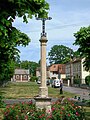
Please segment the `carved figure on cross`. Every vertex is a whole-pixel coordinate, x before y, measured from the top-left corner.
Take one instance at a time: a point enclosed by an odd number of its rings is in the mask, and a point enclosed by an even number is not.
[[[47,18],[36,18],[36,20],[41,20],[42,22],[42,29],[41,38],[42,36],[46,37],[45,26],[45,21],[47,20],[51,20],[53,18],[49,17]]]

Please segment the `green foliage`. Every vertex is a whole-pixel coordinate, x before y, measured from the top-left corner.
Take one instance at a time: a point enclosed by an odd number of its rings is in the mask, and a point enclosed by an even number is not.
[[[86,76],[85,79],[85,81],[86,85],[90,85],[90,76]]]
[[[87,100],[86,103],[89,108],[90,106],[90,100]]]
[[[84,109],[80,106],[76,105],[74,101],[72,101],[68,98],[69,99],[64,99],[62,102],[58,101],[53,104],[52,107],[52,118],[56,120],[58,119],[59,120],[81,120],[85,118],[85,113]]]
[[[74,33],[74,35],[76,39],[74,45],[78,45],[79,47],[78,52],[80,53],[81,57],[85,57],[84,65],[87,71],[89,71],[90,69],[90,61],[89,63],[90,59],[90,46],[89,48],[90,44],[90,26],[88,27],[83,27],[76,33]]]
[[[18,68],[29,69],[30,73],[31,76],[35,76],[36,74],[36,68],[40,66],[38,63],[31,61],[26,61],[28,60],[24,61],[20,61],[17,63],[15,68]]]
[[[1,94],[0,96],[0,108],[2,108],[6,106],[6,105],[3,100],[3,96]]]
[[[45,109],[40,110],[39,108],[37,111],[35,104],[31,103],[33,102],[31,101],[27,103],[24,103],[23,101],[23,103],[11,105],[12,106],[7,106],[4,112],[4,119],[2,120],[11,120],[9,119],[18,120],[40,120],[42,117],[43,119],[42,120],[45,120]]]
[[[28,36],[26,34],[22,33],[14,27],[13,27],[12,23],[14,22],[16,16],[17,17],[21,17],[23,18],[23,22],[28,22],[28,18],[30,18],[30,20],[33,16],[37,17],[35,16],[43,17],[47,17],[47,11],[49,8],[49,7],[48,3],[44,0],[0,0],[0,41],[0,64],[0,81],[2,81],[9,80],[12,75],[11,72],[12,72],[13,74],[13,70],[11,71],[11,68],[14,69],[14,66],[11,64],[14,62],[18,59],[19,59],[19,53],[20,51],[16,47],[21,45],[25,47],[25,46],[29,44],[30,40]]]
[[[11,59],[11,62],[10,60],[6,61],[4,61],[0,60],[0,63],[2,61],[2,64],[0,64],[0,69],[1,67],[0,72],[1,72],[0,75],[0,85],[1,85],[9,80],[10,80],[10,79],[12,76],[14,72],[14,63]]]
[[[74,78],[74,84],[80,84],[80,79],[78,78]]]
[[[1,64],[0,65],[0,74],[1,72],[0,76],[0,80],[3,81],[10,80],[11,76],[12,77],[14,70],[15,62],[18,58],[19,60],[19,53],[20,51],[16,48],[18,45],[22,45],[24,46],[29,45],[27,44],[31,41],[30,40],[24,33],[22,33],[18,30],[14,28],[13,27],[13,32],[11,32],[9,38],[8,36],[7,40],[3,40],[2,38],[2,41],[0,45],[0,57],[1,55],[0,63],[3,63]]]
[[[74,57],[74,53],[73,50],[65,46],[61,45],[54,45],[51,49],[49,53],[48,53],[50,65],[51,64],[53,63],[54,64],[60,64],[65,63],[71,60],[70,59],[73,55]]]
[[[30,81],[34,82],[38,80],[38,77],[34,76],[31,76]]]
[[[78,106],[74,103],[75,102],[70,100],[70,99],[66,99],[62,102],[58,101],[52,104],[51,106],[51,110],[47,110],[47,111],[46,113],[46,109],[37,109],[35,105],[36,104],[31,103],[33,102],[31,101],[27,103],[24,103],[14,104],[10,106],[7,106],[4,112],[4,119],[2,120],[11,120],[9,119],[18,120],[81,120],[85,119],[85,113],[84,109],[80,106]]]

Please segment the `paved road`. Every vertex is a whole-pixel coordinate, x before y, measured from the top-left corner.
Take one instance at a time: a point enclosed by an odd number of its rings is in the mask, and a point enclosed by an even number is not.
[[[77,94],[79,96],[80,96],[81,99],[84,99],[89,100],[90,99],[90,95],[88,94],[90,94],[90,90],[84,89],[73,87],[64,86],[63,89],[63,91],[65,91]],[[35,100],[33,99],[10,99],[8,100],[4,100],[6,104],[10,104],[22,102],[27,102],[32,100],[34,104]],[[56,98],[54,99],[53,97],[52,101],[56,101],[57,99]],[[55,89],[56,89],[56,88],[55,87]]]
[[[74,93],[81,97],[82,100],[83,98],[86,99],[90,99],[90,90],[86,89],[84,89],[76,87],[71,87],[65,86],[64,85],[63,90],[69,92]]]

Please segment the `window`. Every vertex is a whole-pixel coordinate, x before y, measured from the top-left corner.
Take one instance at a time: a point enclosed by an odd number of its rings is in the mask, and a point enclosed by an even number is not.
[[[25,80],[29,77],[27,75],[23,75],[22,78],[24,80]]]
[[[16,75],[15,77],[18,81],[20,79],[20,75]]]

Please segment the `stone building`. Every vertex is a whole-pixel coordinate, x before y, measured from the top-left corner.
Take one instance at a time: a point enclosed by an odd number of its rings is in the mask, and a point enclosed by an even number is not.
[[[29,70],[25,69],[15,69],[12,81],[21,82],[28,82],[30,78],[29,77]]]

